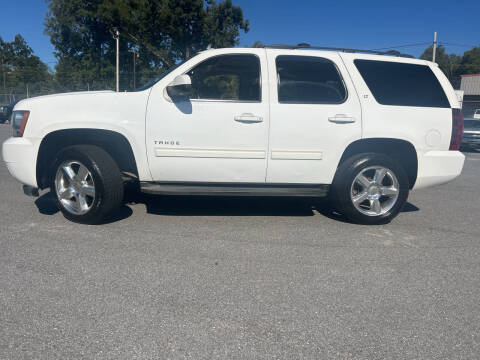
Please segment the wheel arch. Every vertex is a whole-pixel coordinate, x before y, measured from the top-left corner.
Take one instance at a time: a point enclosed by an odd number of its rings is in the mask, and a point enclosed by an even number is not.
[[[366,138],[357,140],[349,144],[344,151],[338,165],[339,166],[347,159],[352,156],[360,153],[371,152],[384,154],[392,158],[400,163],[407,173],[409,182],[409,188],[412,189],[416,182],[418,170],[418,159],[416,150],[412,143],[406,140],[391,138]]]
[[[49,182],[48,177],[51,165],[55,159],[56,154],[62,149],[68,146],[77,145],[95,145],[100,147],[112,156],[118,165],[121,171],[133,175],[137,180],[139,177],[139,172],[137,167],[137,163],[133,148],[126,136],[116,131],[102,129],[86,128],[74,128],[50,131],[43,139],[40,144],[37,158],[36,171],[37,184],[41,190],[49,186]]]

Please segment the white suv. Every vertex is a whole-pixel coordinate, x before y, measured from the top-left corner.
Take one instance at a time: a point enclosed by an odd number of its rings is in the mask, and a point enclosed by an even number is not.
[[[461,172],[465,158],[458,150],[462,139],[463,119],[454,90],[437,65],[427,61],[357,52],[276,46],[258,49],[244,48],[213,49],[203,52],[165,73],[149,85],[135,92],[118,93],[106,91],[60,94],[23,100],[16,105],[12,117],[14,135],[3,144],[3,157],[11,174],[23,184],[25,193],[38,194],[38,189],[50,188],[63,214],[70,220],[85,223],[99,223],[121,205],[125,180],[135,181],[142,192],[160,194],[295,196],[321,197],[329,195],[336,210],[355,222],[371,224],[387,223],[400,212],[410,190],[444,183],[455,179]]]

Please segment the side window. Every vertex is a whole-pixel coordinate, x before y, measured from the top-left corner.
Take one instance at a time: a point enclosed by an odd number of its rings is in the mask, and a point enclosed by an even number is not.
[[[408,106],[449,108],[450,104],[436,76],[428,66],[423,65],[384,61],[363,60],[355,59],[354,63],[378,103],[385,105]]]
[[[187,73],[192,78],[193,99],[251,101],[261,101],[260,74],[260,62],[258,56],[251,54],[233,54],[231,55],[221,55],[210,58],[199,64]]]
[[[344,102],[346,98],[346,90],[342,79],[334,63],[328,59],[316,57],[304,56],[277,56],[276,61],[278,88],[278,99],[280,103],[324,104],[338,104]]]

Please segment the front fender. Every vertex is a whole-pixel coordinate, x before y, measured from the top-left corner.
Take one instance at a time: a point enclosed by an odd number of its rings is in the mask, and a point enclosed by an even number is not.
[[[47,135],[57,131],[70,130],[103,130],[115,132],[123,136],[129,143],[132,149],[136,164],[140,181],[150,181],[152,180],[147,161],[146,160],[146,155],[144,143],[144,132],[138,133],[134,133],[129,129],[133,127],[131,123],[124,127],[115,125],[110,123],[106,123],[94,121],[84,121],[82,122],[54,122],[43,128],[41,134],[41,139],[44,139]]]

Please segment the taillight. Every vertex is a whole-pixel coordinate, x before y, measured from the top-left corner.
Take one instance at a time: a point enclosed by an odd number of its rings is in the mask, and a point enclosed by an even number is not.
[[[449,150],[459,150],[463,139],[464,125],[464,119],[462,111],[459,109],[452,109],[452,128],[451,141]]]

